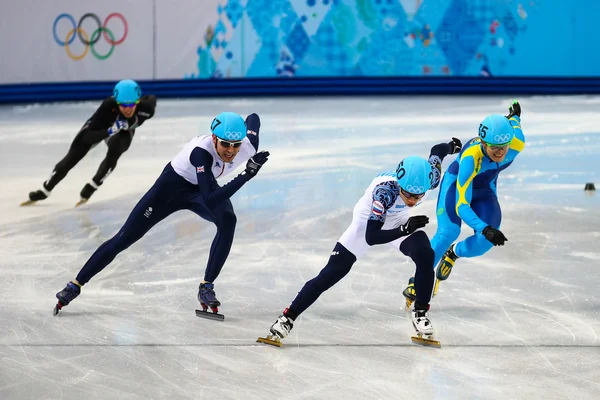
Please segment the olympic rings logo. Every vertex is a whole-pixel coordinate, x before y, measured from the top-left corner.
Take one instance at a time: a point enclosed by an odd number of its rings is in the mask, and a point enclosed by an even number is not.
[[[425,187],[423,186],[415,186],[410,184],[406,184],[404,188],[403,186],[403,189],[410,193],[417,194],[421,194],[425,192]]]
[[[56,17],[53,26],[53,33],[54,39],[58,45],[64,47],[67,54],[72,60],[80,60],[84,58],[90,49],[93,55],[100,60],[105,60],[111,56],[116,46],[124,42],[128,33],[128,25],[127,21],[123,15],[119,13],[112,13],[107,16],[101,25],[101,19],[94,13],[85,13],[76,24],[75,19],[70,14],[64,13]],[[113,18],[120,19],[124,27],[123,35],[120,39],[116,40],[111,30],[107,28],[107,24]],[[71,23],[72,27],[67,34],[64,41],[59,38],[57,32],[57,25],[63,18],[68,19]],[[112,48],[104,55],[98,53],[94,46],[100,39],[102,35]],[[89,18],[95,21],[98,27],[92,34],[90,38],[88,34],[82,27],[83,22]],[[85,46],[84,51],[78,55],[74,55],[71,51],[69,47],[77,37]]]
[[[226,131],[224,134],[225,138],[231,140],[238,140],[238,141],[243,139],[243,134],[242,132],[232,131]]]
[[[498,134],[494,135],[494,143],[503,144],[507,143],[511,140],[511,136],[513,136],[509,133],[504,133],[506,134]]]

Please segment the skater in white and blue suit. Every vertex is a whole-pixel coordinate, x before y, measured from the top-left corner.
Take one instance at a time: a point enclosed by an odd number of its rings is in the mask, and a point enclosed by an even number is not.
[[[500,230],[502,214],[497,194],[497,182],[499,174],[510,166],[525,146],[525,138],[520,125],[521,106],[515,101],[509,109],[509,116],[491,115],[485,118],[479,126],[478,137],[472,139],[466,143],[456,160],[448,168],[441,182],[437,205],[437,216],[438,228],[431,242],[435,255],[435,263],[438,264],[436,276],[439,282],[447,279],[456,260],[461,257],[477,257],[486,253],[494,246],[502,246],[508,240]],[[473,231],[473,235],[457,243],[452,243],[458,238],[463,220]],[[437,293],[438,287],[437,283],[433,295]]]
[[[270,328],[270,334],[266,339],[260,338],[264,343],[278,345],[291,331],[294,321],[323,294],[349,273],[352,267],[371,247],[386,244],[414,260],[417,272],[413,282],[418,291],[412,316],[413,325],[417,331],[428,336],[433,336],[433,328],[427,314],[434,282],[434,254],[428,236],[422,229],[430,221],[426,215],[411,215],[411,209],[420,206],[428,191],[437,187],[440,182],[442,160],[449,154],[457,154],[462,146],[460,140],[453,138],[451,142],[437,144],[431,148],[429,159],[413,156],[407,157],[399,163],[396,170],[378,175],[371,182],[355,206],[351,223],[335,245],[326,265],[316,277],[306,282],[291,304]]]
[[[80,294],[80,288],[101,271],[119,254],[145,235],[152,227],[174,212],[186,209],[215,224],[218,229],[212,244],[203,281],[200,285],[198,297],[204,308],[211,307],[215,313],[220,303],[216,298],[213,283],[218,276],[229,254],[232,244],[237,220],[230,199],[241,187],[257,174],[261,167],[268,159],[269,153],[265,151],[258,152],[260,121],[258,115],[250,114],[245,121],[240,115],[230,112],[225,112],[218,115],[211,124],[211,135],[198,136],[187,143],[181,151],[167,164],[155,183],[134,208],[123,226],[116,235],[101,245],[81,269],[75,280],[71,281],[61,292],[57,293],[58,303],[55,313]],[[243,163],[247,163],[245,170],[232,180],[223,186],[219,186],[216,179],[230,173]]]

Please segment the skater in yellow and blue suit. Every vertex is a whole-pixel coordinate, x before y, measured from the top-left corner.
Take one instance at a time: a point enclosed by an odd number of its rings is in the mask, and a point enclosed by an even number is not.
[[[497,181],[499,173],[509,167],[525,146],[525,138],[520,125],[521,106],[515,100],[509,109],[509,116],[491,115],[483,120],[479,127],[478,136],[468,141],[456,159],[448,168],[441,182],[437,205],[437,216],[438,228],[431,242],[435,255],[434,267],[439,261],[436,275],[437,279],[434,296],[437,292],[439,282],[447,279],[457,258],[463,257],[475,257],[483,255],[494,246],[502,246],[508,240],[500,230],[501,218],[501,210],[497,195]],[[473,235],[457,243],[452,243],[459,237],[462,221],[475,231]]]

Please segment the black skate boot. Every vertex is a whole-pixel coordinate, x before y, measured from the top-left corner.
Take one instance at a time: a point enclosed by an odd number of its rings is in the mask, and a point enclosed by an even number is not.
[[[81,286],[71,281],[66,286],[63,290],[57,293],[56,295],[58,302],[54,309],[53,315],[56,316],[61,309],[75,299],[79,295],[81,290]]]
[[[224,320],[224,315],[218,313],[218,308],[221,303],[217,300],[216,295],[214,291],[214,284],[210,283],[201,283],[199,289],[198,295],[198,299],[203,309],[202,311],[196,309],[196,316],[212,319],[220,320]],[[207,311],[210,306],[212,313],[210,313]]]
[[[97,190],[98,186],[92,181],[92,183],[87,183],[83,188],[80,193],[80,200],[77,204],[76,202],[76,207],[86,203],[96,190]]]
[[[455,261],[459,258],[454,251],[454,244],[452,244],[449,249],[448,249],[439,263],[437,267],[436,276],[436,280],[433,292],[433,298],[437,295],[439,288],[439,282],[448,279],[454,265]]]
[[[414,285],[414,276],[409,279],[408,285],[404,291],[403,290],[403,295],[406,299],[406,310],[409,311],[412,305],[416,299],[416,291]]]
[[[35,191],[30,192],[29,195],[29,200],[26,201],[20,204],[23,206],[33,204],[38,201],[46,199],[50,196],[51,192],[52,191],[48,190],[43,186],[42,185],[42,189]]]

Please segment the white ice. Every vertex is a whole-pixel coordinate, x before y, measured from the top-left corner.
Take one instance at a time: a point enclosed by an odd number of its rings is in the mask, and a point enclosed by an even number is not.
[[[425,348],[410,344],[413,329],[404,311],[401,292],[414,269],[410,261],[387,246],[374,247],[353,268],[349,275],[328,291],[300,317],[282,349],[255,344],[305,283],[319,272],[351,218],[351,209],[374,175],[393,168],[406,155],[427,156],[431,145],[457,136],[464,141],[473,136],[485,114],[505,112],[510,97],[400,97],[185,100],[159,100],[156,116],[141,128],[113,174],[85,206],[74,208],[81,187],[92,178],[107,148],[101,143],[58,185],[49,199],[31,207],[18,207],[30,190],[37,190],[66,152],[75,133],[97,107],[97,102],[0,107],[0,399],[562,399],[597,399],[600,392],[600,203],[598,194],[584,194],[585,182],[600,183],[599,97],[521,97],[527,146],[513,165],[500,176],[499,187],[507,245],[476,259],[461,259],[432,304],[431,317],[442,349]],[[191,137],[206,133],[213,116],[224,110],[262,115],[261,146],[273,155],[258,176],[232,198],[239,221],[232,252],[216,284],[224,323],[195,317],[197,286],[203,274],[215,227],[191,213],[181,211],[160,223],[85,286],[80,297],[54,317],[55,294],[76,274],[95,249],[118,230],[141,195],[151,186],[163,167]],[[435,233],[435,196],[431,196],[422,209],[433,218],[426,232]]]

